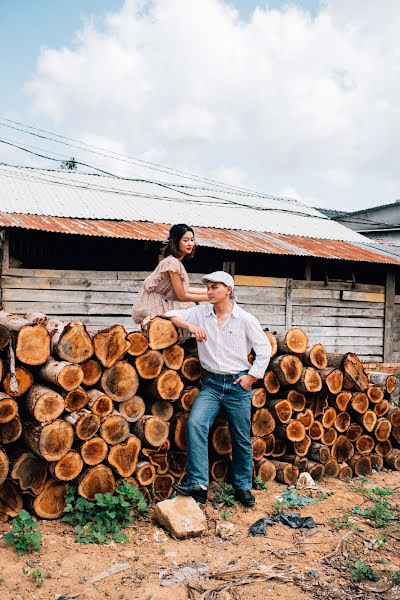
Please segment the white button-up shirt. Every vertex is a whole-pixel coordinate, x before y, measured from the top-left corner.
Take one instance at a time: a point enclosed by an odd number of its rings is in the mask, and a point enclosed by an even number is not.
[[[184,310],[171,310],[166,313],[165,317],[178,317],[191,324],[205,329],[207,333],[207,341],[199,342],[198,347],[199,359],[204,369],[219,374],[235,374],[245,370],[251,375],[258,379],[263,378],[268,365],[271,354],[271,344],[263,331],[259,322],[254,316],[244,310],[235,303],[232,311],[220,330],[217,326],[217,318],[212,304],[203,302],[192,308]],[[248,355],[253,347],[256,355],[253,365],[248,362]]]

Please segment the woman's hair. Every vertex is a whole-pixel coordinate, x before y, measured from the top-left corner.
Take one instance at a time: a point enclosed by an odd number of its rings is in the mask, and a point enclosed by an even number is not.
[[[163,249],[162,254],[164,258],[171,255],[177,258],[180,256],[179,250],[179,243],[182,237],[189,231],[194,235],[194,231],[193,228],[185,224],[176,224],[171,227],[169,233],[169,237],[166,245]],[[194,257],[195,250],[194,246],[191,253],[185,257],[187,261]]]

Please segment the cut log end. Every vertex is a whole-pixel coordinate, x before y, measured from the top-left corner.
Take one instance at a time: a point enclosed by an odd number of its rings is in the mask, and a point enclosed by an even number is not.
[[[101,464],[91,468],[81,477],[78,487],[78,494],[87,500],[94,501],[96,494],[101,494],[108,493],[113,494],[115,490],[115,479],[110,468],[102,464]]]
[[[53,479],[48,479],[43,490],[33,501],[33,509],[36,515],[41,518],[53,520],[61,517],[65,507],[65,496],[67,491],[68,485],[67,483]]]
[[[114,445],[109,451],[108,460],[109,464],[114,467],[117,473],[122,477],[130,477],[135,471],[141,447],[141,441],[136,436],[132,435],[123,443]]]
[[[178,342],[179,336],[177,331],[173,323],[169,319],[160,317],[154,317],[150,322],[148,326],[148,339],[150,348],[154,350],[161,350],[169,347]]]
[[[127,334],[122,325],[116,324],[111,327],[96,333],[93,339],[93,345],[96,356],[104,368],[110,368],[129,350],[131,346],[130,342],[127,338]]]

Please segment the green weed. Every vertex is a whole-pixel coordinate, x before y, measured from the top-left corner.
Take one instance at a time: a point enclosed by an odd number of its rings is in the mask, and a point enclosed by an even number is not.
[[[367,579],[375,582],[380,579],[374,573],[371,567],[368,565],[363,564],[361,560],[357,560],[351,567],[351,571],[354,581],[359,582]]]
[[[397,585],[398,584],[400,584],[400,571],[398,571],[393,574],[392,579],[393,583]]]
[[[260,490],[267,490],[268,488],[266,484],[260,476],[258,476],[254,479],[254,483],[255,489]]]
[[[330,518],[329,520],[335,527],[335,529],[350,529],[353,531],[357,532],[361,532],[362,530],[357,524],[356,522],[351,520],[349,514],[343,514],[341,518]]]
[[[223,521],[229,521],[232,517],[233,515],[234,514],[228,511],[222,510],[220,512],[220,516]]]
[[[228,484],[221,480],[217,480],[218,488],[214,493],[214,496],[212,502],[214,506],[219,508],[225,506],[232,508],[236,507],[236,502],[234,496],[234,491],[232,485]]]
[[[44,582],[44,579],[51,578],[51,574],[49,570],[47,568],[43,574],[41,570],[42,569],[34,569],[30,573],[28,569],[24,568],[23,573],[32,579],[35,584],[38,588],[42,587]]]
[[[363,485],[357,484],[355,487],[356,491],[360,492],[373,504],[365,509],[358,507],[353,508],[352,512],[367,519],[375,526],[380,528],[385,526],[399,518],[399,509],[391,504],[387,497],[395,493],[395,490],[391,488],[381,488],[377,487],[371,488],[367,488]]]
[[[18,557],[32,550],[40,550],[41,545],[42,535],[35,520],[32,517],[24,508],[13,521],[11,532],[7,533],[3,538],[6,543],[14,546]]]
[[[75,526],[76,540],[82,543],[104,543],[112,540],[116,542],[129,542],[128,536],[120,530],[128,526],[134,519],[133,511],[141,515],[146,515],[148,511],[147,503],[142,493],[135,487],[126,482],[116,489],[114,497],[110,493],[96,494],[96,500],[92,503],[77,495],[76,488],[69,486],[66,498],[66,505],[63,520]]]

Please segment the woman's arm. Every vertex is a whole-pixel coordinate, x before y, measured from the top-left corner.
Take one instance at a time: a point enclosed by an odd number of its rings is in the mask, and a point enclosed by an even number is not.
[[[184,288],[182,279],[179,273],[171,271],[167,271],[169,276],[176,296],[179,301],[184,302],[201,302],[207,300],[207,296],[205,290],[194,291],[193,288],[189,291],[186,291]]]

